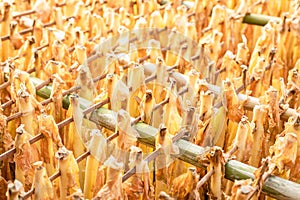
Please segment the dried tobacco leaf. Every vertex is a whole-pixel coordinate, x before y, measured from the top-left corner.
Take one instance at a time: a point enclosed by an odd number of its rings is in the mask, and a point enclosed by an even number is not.
[[[105,184],[93,199],[96,200],[110,200],[123,199],[122,177],[122,172],[123,166],[124,166],[122,162],[117,162],[116,157],[115,159],[112,155],[105,161],[104,165],[107,166],[107,175],[106,182]]]
[[[63,147],[59,148],[55,155],[59,163],[58,165],[61,173],[60,180],[60,199],[65,199],[72,194],[77,192],[81,192],[79,180],[79,168],[77,163],[72,152],[68,150],[63,146]]]
[[[199,177],[197,173],[195,168],[188,168],[187,172],[177,177],[173,180],[172,186],[171,193],[173,197],[176,197],[176,199],[183,199],[188,198],[196,187]]]
[[[53,187],[51,181],[50,181],[45,168],[43,166],[43,162],[41,161],[37,162],[36,161],[33,165],[35,166],[35,172],[32,187],[35,188],[34,198],[37,200],[54,200],[54,197],[55,195]]]
[[[246,200],[251,199],[252,194],[254,191],[255,190],[252,185],[252,180],[248,179],[244,180],[241,180],[235,181],[233,186],[232,189],[232,194],[230,198],[230,200]]]
[[[7,200],[18,200],[23,192],[24,192],[24,189],[22,183],[16,179],[15,181],[14,179],[14,182],[9,181],[8,183],[6,195],[7,196]]]
[[[34,175],[34,169],[32,165],[32,163],[33,163],[40,160],[41,159],[40,154],[36,145],[34,144],[30,145],[29,141],[32,137],[25,129],[24,125],[22,124],[17,128],[16,132],[17,134],[15,140],[16,153],[14,155],[14,161],[16,165],[15,172],[15,178],[21,182],[24,186],[26,192],[27,191],[31,189],[32,182]]]
[[[39,133],[42,133],[44,137],[40,142],[41,156],[46,166],[47,171],[48,175],[52,175],[56,170],[57,163],[55,159],[55,153],[59,147],[63,146],[63,144],[59,134],[59,130],[56,123],[55,124],[54,118],[50,115],[43,114],[38,116],[39,128]]]
[[[223,151],[220,147],[215,147],[212,147],[208,153],[207,152],[206,157],[209,161],[209,165],[207,169],[207,171],[214,170],[214,172],[210,179],[210,194],[211,198],[222,199],[223,195],[222,189],[222,185],[224,177],[224,172],[225,168],[224,167],[225,161]]]
[[[167,91],[166,92],[166,99],[169,99],[169,101],[164,107],[163,121],[167,128],[170,134],[175,135],[179,130],[182,123],[182,108],[181,101],[180,103],[178,92],[177,94],[176,81],[173,79],[170,80],[170,85]]]
[[[20,89],[17,93],[17,98],[16,105],[18,106],[18,110],[23,113],[22,114],[21,119],[21,123],[24,124],[26,131],[28,131],[30,135],[35,135],[38,133],[35,131],[37,127],[36,121],[37,113],[36,111],[43,112],[44,110],[43,106],[35,99],[36,98],[29,93],[28,92],[26,86],[22,83],[21,82]]]
[[[106,158],[107,143],[105,138],[99,130],[95,129],[93,129],[90,134],[91,138],[88,144],[86,144],[91,154],[87,159],[85,171],[84,188],[84,194],[85,198],[87,198],[91,199],[94,195],[94,187],[100,183],[95,181],[97,181],[97,177],[98,171],[101,166],[101,162],[102,164]]]
[[[274,145],[270,148],[271,162],[275,164],[278,169],[278,173],[285,178],[290,178],[290,172],[293,167],[294,167],[297,156],[297,149],[298,147],[297,136],[295,133],[289,132],[284,133],[286,134],[277,137]]]
[[[133,146],[130,148],[129,163],[129,167],[131,168],[135,167],[136,171],[134,175],[129,178],[124,184],[123,182],[123,187],[125,192],[126,198],[131,199],[137,198],[138,200],[139,198],[146,199],[153,199],[153,189],[150,180],[150,171],[147,162],[143,160],[143,154],[141,149],[137,147]]]
[[[153,116],[153,110],[156,104],[151,90],[146,90],[145,94],[143,96],[139,106],[139,111],[142,117],[141,119],[147,124],[152,124]]]
[[[51,93],[50,97],[52,100],[53,101],[50,105],[50,112],[49,114],[53,116],[56,123],[63,121],[64,117],[64,111],[62,110],[63,104],[62,105],[63,95],[62,96],[64,84],[65,83],[62,79],[58,74],[53,74],[52,78],[53,78],[52,90]]]

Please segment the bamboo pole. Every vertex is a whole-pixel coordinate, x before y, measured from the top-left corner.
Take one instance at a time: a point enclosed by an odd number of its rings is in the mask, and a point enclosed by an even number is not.
[[[263,187],[263,192],[268,195],[274,198],[279,199],[287,200],[294,199],[299,199],[300,195],[300,184],[295,183],[275,176],[270,176],[266,181]],[[175,144],[179,147],[180,151],[178,158],[195,166],[205,168],[197,160],[197,156],[198,156],[206,152],[205,148],[198,146],[186,140],[180,139]],[[253,167],[234,160],[231,160],[226,163],[225,168],[225,178],[233,181],[238,180],[251,178],[252,180],[254,177],[254,171],[257,169]],[[116,113],[112,111],[105,108],[99,108],[92,113],[89,119],[95,123],[113,131],[116,126]],[[153,127],[143,123],[138,123],[134,126],[141,136],[137,139],[144,144],[153,147],[155,146],[155,136],[157,132],[157,129]],[[51,86],[46,86],[41,89],[37,91],[37,96],[38,95],[44,98],[49,98],[51,91]],[[247,104],[245,106],[249,109],[253,109],[253,107],[259,103],[258,99],[251,97]],[[80,98],[80,103],[82,108],[85,109],[92,103],[82,98]],[[293,109],[289,109],[282,115],[287,117],[298,113]],[[220,93],[220,88],[216,86],[209,85],[210,89],[215,93]],[[63,101],[64,108],[68,107],[69,102],[66,96]],[[38,84],[43,81],[36,78],[32,78],[33,84]],[[242,99],[247,97],[245,95],[240,94],[238,97]]]
[[[269,22],[267,21],[273,20],[279,22],[281,19],[278,17],[274,17],[265,15],[255,14],[246,14],[243,19],[242,23],[244,23],[256,25],[263,26],[267,24]]]

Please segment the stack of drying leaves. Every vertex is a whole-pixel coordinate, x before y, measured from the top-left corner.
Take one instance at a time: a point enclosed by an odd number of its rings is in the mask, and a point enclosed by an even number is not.
[[[0,199],[120,199],[271,199],[262,191],[264,183],[271,174],[300,183],[300,34],[300,3],[295,0],[279,0],[275,3],[255,0],[237,1],[197,0],[193,2],[146,0],[142,1],[62,0],[10,1],[0,1],[0,66],[0,94],[1,98],[0,121]],[[255,167],[254,179],[230,181],[225,179],[225,163],[233,159]],[[205,148],[205,152],[198,156],[194,163],[199,163],[206,168],[198,168],[175,158],[182,153],[174,143],[182,138]],[[90,112],[102,106],[115,112],[112,123],[115,127],[108,129],[103,125],[88,120]],[[142,138],[133,125],[142,122],[152,126],[157,132],[154,140]],[[273,17],[258,15],[252,16],[248,13],[268,15]],[[242,22],[264,25],[260,26],[250,25]],[[91,109],[82,110],[82,104]]]

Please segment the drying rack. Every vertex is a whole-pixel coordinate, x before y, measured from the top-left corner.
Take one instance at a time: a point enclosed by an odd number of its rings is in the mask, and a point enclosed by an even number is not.
[[[88,119],[98,125],[115,132],[116,113],[103,107],[103,106],[111,101],[109,99],[93,104],[84,99],[80,98],[79,100],[81,108],[84,108],[84,115],[91,113]],[[262,192],[274,198],[281,199],[297,199],[300,195],[300,184],[298,184],[272,175],[265,181]],[[177,158],[200,168],[206,168],[202,164],[198,162],[197,157],[206,152],[205,148],[194,144],[182,138],[189,133],[184,130],[179,132],[173,137],[172,142],[179,147],[180,151],[185,153],[180,154]],[[254,178],[254,172],[256,168],[234,160],[229,160],[225,166],[225,178],[233,181],[243,179]],[[131,124],[137,130],[141,137],[137,138],[139,142],[151,147],[155,147],[155,141],[157,129],[144,123],[140,122],[141,118],[132,118]],[[51,91],[51,85],[52,79],[44,80],[40,80],[31,76],[30,80],[35,84],[37,95],[45,99],[41,104],[46,105],[53,101],[50,97]],[[263,26],[271,19],[279,22],[279,18],[261,15],[251,14],[247,14],[243,19],[243,23],[253,24]],[[248,110],[253,110],[254,106],[260,104],[257,98],[247,96],[242,94],[237,94],[240,100],[249,99],[244,107]],[[69,105],[69,95],[81,89],[81,86],[75,86],[63,92],[63,106],[66,110]],[[281,116],[282,120],[286,120],[291,116],[296,116],[300,114],[294,109],[288,108]],[[12,157],[16,150],[14,147],[0,155],[0,161]],[[59,129],[73,122],[73,116],[56,124]],[[16,19],[23,16],[35,14],[35,10],[29,10],[14,15],[13,18]],[[144,159],[148,162],[154,160],[159,154],[157,149]],[[122,182],[126,181],[129,177],[135,173],[135,168],[131,168],[123,176]],[[220,88],[214,85],[208,84],[208,88],[216,95],[220,94]],[[91,154],[87,151],[75,159],[78,163],[85,159]],[[106,55],[96,53],[88,58],[88,62],[92,62],[98,58]],[[30,140],[30,145],[43,138],[43,134],[38,134]],[[34,192],[34,188],[25,193],[21,198],[26,199],[30,197]],[[19,32],[21,35],[31,33],[35,30],[32,27]],[[7,117],[7,121],[13,120],[21,116],[21,112]],[[14,103],[11,99],[0,106],[4,109],[8,107]],[[56,179],[60,176],[60,172],[58,171],[48,178],[52,181]],[[95,83],[106,78],[106,73],[93,79]],[[11,84],[8,80],[0,85],[0,90],[4,89]],[[107,138],[107,143],[118,137],[118,132]],[[152,81],[157,77],[151,76],[145,80],[146,84]],[[36,52],[49,46],[49,43],[35,49]],[[9,40],[10,35],[0,37],[2,41]],[[54,21],[43,25],[47,27],[55,25]],[[169,101],[164,101],[156,107],[164,106]],[[138,60],[141,62],[150,58],[147,56]],[[198,59],[200,55],[193,55],[192,60]],[[55,6],[60,7],[67,5],[64,3]],[[31,73],[37,69],[31,69],[26,72]],[[133,38],[128,42],[134,42],[137,38]],[[73,51],[75,47],[70,47],[69,52]],[[158,33],[165,31],[167,29],[160,29]],[[177,69],[175,66],[168,70]],[[190,13],[189,16],[192,16],[196,13]],[[242,86],[239,90],[240,91],[246,86]],[[17,57],[12,59],[18,59]],[[111,48],[115,49],[116,47]]]

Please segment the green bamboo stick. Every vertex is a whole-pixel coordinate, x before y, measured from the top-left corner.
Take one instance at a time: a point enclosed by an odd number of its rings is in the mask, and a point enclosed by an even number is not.
[[[269,22],[267,21],[273,20],[279,22],[280,20],[280,18],[276,17],[266,16],[268,15],[252,14],[246,14],[243,19],[242,23],[252,24],[255,25],[263,26],[267,24]]]
[[[300,199],[300,184],[295,183],[275,176],[270,176],[266,181],[263,187],[263,192],[268,195],[274,198],[283,200]],[[175,144],[179,147],[180,151],[178,158],[195,166],[205,168],[197,161],[197,157],[205,153],[207,149],[196,145],[186,140],[180,139]],[[234,160],[231,160],[226,163],[225,168],[225,178],[233,181],[236,180],[254,178],[254,171],[257,169],[253,167]],[[94,111],[88,119],[110,130],[114,131],[116,124],[116,113],[112,111],[105,108],[99,108],[98,110]],[[138,123],[134,126],[140,135],[138,141],[149,146],[154,147],[155,145],[155,140],[157,129],[153,127],[143,123]],[[50,98],[51,88],[50,86],[45,86],[45,87],[37,91],[37,95],[38,95],[44,98]],[[79,99],[82,108],[85,109],[91,105],[92,103],[82,98]],[[38,84],[43,82],[36,78],[32,78],[34,84]],[[68,96],[63,99],[65,105],[64,106],[68,107]]]

